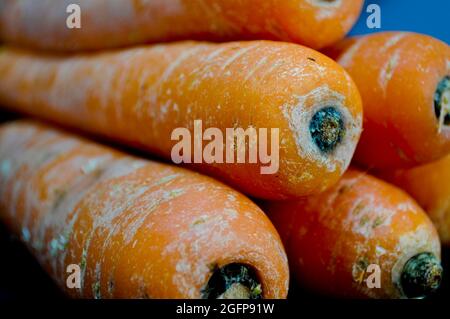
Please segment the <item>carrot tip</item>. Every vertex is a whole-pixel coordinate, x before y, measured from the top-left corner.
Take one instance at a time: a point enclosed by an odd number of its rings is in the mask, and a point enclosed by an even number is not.
[[[246,265],[234,263],[233,264],[229,264],[221,268],[215,268],[211,277],[207,285],[202,292],[203,299],[260,299],[262,296],[262,292],[261,285],[258,281],[255,271]]]
[[[440,120],[440,126],[445,125],[450,125],[450,109],[449,111],[450,106],[449,102],[450,96],[450,76],[445,76],[439,83],[436,90],[434,97],[434,105],[436,117]]]
[[[428,296],[439,288],[442,280],[443,269],[439,261],[433,253],[421,253],[408,260],[403,269],[401,276],[401,286],[407,298],[423,298]]]
[[[333,106],[323,108],[316,113],[314,115],[311,120],[309,129],[314,142],[320,150],[324,153],[328,153],[333,151],[342,140],[344,136],[345,132],[345,128],[343,118],[341,113]]]

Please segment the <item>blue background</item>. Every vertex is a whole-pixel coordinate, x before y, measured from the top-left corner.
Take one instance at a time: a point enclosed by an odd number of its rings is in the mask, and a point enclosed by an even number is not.
[[[350,35],[357,35],[383,31],[412,31],[427,34],[436,37],[450,45],[450,0],[366,0],[363,9],[361,17],[353,29]],[[368,4],[378,4],[381,8],[381,29],[369,29],[366,24],[367,19],[370,14],[366,12]]]

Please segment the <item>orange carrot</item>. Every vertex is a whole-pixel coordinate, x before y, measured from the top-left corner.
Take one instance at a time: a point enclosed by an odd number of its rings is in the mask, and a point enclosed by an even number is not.
[[[364,131],[355,156],[357,162],[371,168],[404,168],[436,160],[450,151],[450,49],[448,45],[430,37],[412,33],[388,32],[348,39],[326,52],[345,67],[357,84],[363,100],[364,110]]]
[[[219,298],[240,297],[286,298],[288,286],[288,269],[286,257],[278,234],[262,211],[247,198],[226,186],[207,177],[179,168],[135,158],[63,133],[43,125],[27,121],[20,121],[0,125],[0,218],[17,233],[60,286],[71,296],[89,298]],[[81,271],[81,288],[70,289],[65,285],[68,277],[67,268],[71,264],[79,266]]]
[[[253,196],[272,199],[281,199],[320,192],[334,184],[348,167],[361,132],[362,120],[360,97],[355,85],[343,69],[332,60],[313,50],[294,44],[258,41],[212,44],[191,42],[130,49],[118,52],[62,57],[39,55],[6,48],[0,52],[0,103],[12,109],[106,136],[130,145],[135,146],[173,160],[172,151],[177,142],[170,139],[175,128],[188,128],[194,136],[195,120],[201,120],[204,128],[218,128],[225,136],[227,129],[235,128],[260,130],[266,128],[279,130],[279,139],[268,129],[267,148],[272,155],[278,150],[274,141],[279,143],[279,163],[271,173],[262,174],[261,168],[268,165],[260,157],[253,163],[249,161],[221,163],[217,161],[210,164],[204,161],[192,165],[206,173],[219,178]],[[235,151],[232,144],[217,151],[225,159],[227,150]]]
[[[443,270],[440,264],[440,242],[436,231],[428,217],[418,205],[402,191],[382,181],[358,171],[351,169],[344,176],[338,184],[328,191],[322,194],[295,201],[268,203],[265,207],[281,236],[285,245],[293,275],[297,278],[299,283],[319,293],[342,297],[371,298],[389,298],[420,297],[428,295],[439,287]]]
[[[415,198],[428,214],[438,230],[442,243],[448,247],[450,244],[450,155],[447,156],[435,162],[411,169],[399,170],[392,172],[384,172],[381,176],[407,191],[411,196]]]
[[[68,51],[100,49],[127,46],[135,44],[181,39],[224,40],[255,39],[281,40],[303,44],[316,49],[332,44],[343,38],[356,21],[361,11],[363,0],[286,0],[282,1],[274,0],[135,0],[69,0],[64,1],[42,0],[23,0],[19,1],[6,1],[0,11],[0,35],[6,42],[38,49]],[[69,4],[78,5],[81,13],[79,21],[75,15],[79,12],[72,7],[68,8]],[[81,22],[79,28],[68,28],[76,27],[75,22]]]

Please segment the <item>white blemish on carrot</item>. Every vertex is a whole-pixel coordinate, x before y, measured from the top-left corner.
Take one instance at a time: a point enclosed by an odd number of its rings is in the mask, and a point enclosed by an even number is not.
[[[390,227],[393,218],[397,212],[396,208],[387,206],[378,205],[375,196],[366,196],[362,199],[354,203],[352,210],[352,214],[349,215],[344,223],[350,225],[352,232],[360,235],[366,238],[370,238],[379,227]]]
[[[385,249],[382,247],[377,245],[376,248],[376,252],[375,250],[377,257],[379,257],[385,255],[387,253],[386,249]]]
[[[357,139],[361,130],[362,120],[361,116],[355,119],[344,105],[345,97],[341,94],[330,89],[327,85],[323,85],[302,96],[297,96],[297,105],[282,105],[282,111],[284,116],[288,122],[297,146],[299,156],[303,158],[311,158],[330,171],[335,171],[338,165],[341,170],[345,170],[350,164],[350,160],[348,154],[353,154],[355,150],[355,139]],[[311,119],[315,113],[322,108],[329,106],[335,106],[343,116],[346,131],[345,138],[332,154],[323,154],[317,147],[312,139],[309,129]]]
[[[181,176],[180,174],[172,174],[163,177],[157,182],[154,185],[158,186],[164,184],[166,184],[172,181]]]
[[[275,70],[279,68],[284,64],[283,61],[279,60],[277,60],[266,70],[262,76],[267,76],[272,75],[272,74]]]
[[[183,62],[196,54],[196,53],[205,48],[205,46],[200,46],[196,47],[192,47],[186,50],[177,57],[172,63],[168,65],[164,72],[161,76],[160,81],[162,83],[166,82],[177,68],[182,65]]]
[[[204,60],[206,62],[211,62],[217,57],[221,55],[227,48],[223,46],[224,47],[220,47],[212,51]]]
[[[325,19],[333,17],[338,9],[340,8],[342,4],[342,0],[327,1],[321,0],[306,0],[307,2],[316,7],[320,9],[316,12],[316,17],[318,21]]]
[[[224,211],[230,218],[230,220],[233,220],[237,218],[238,216],[238,212],[234,209],[225,208]]]
[[[268,59],[268,57],[266,56],[264,57],[256,63],[256,64],[247,74],[245,78],[245,81],[247,81],[251,79],[257,70],[261,68],[261,67],[265,65]]]
[[[249,51],[258,47],[260,45],[258,44],[254,44],[249,46],[243,47],[241,48],[230,57],[226,60],[224,62],[222,66],[222,70],[224,70],[240,57],[244,55],[249,52]]]
[[[401,203],[400,202],[397,206],[397,209],[400,211],[407,212],[411,212],[415,213],[417,212],[417,208],[415,207],[414,206],[411,201],[405,201]]]
[[[97,170],[100,164],[105,161],[105,160],[111,158],[108,156],[104,157],[102,157],[91,159],[84,165],[81,168],[81,172],[84,174],[89,174]]]
[[[437,245],[435,241],[430,238],[430,232],[426,226],[419,226],[418,228],[401,236],[396,247],[396,251],[403,252],[411,250],[420,251],[425,251],[429,250],[435,252],[437,247],[430,248],[429,245]]]
[[[358,38],[355,43],[354,43],[346,50],[344,54],[340,56],[338,60],[339,64],[343,66],[345,68],[350,68],[353,62],[353,58],[358,51],[365,42],[367,38]]]
[[[37,251],[41,251],[40,256],[41,261],[51,262],[53,269],[63,276],[65,272],[64,267],[64,262],[66,254],[64,247],[72,231],[73,227],[77,220],[78,215],[76,211],[71,218],[70,215],[78,203],[90,189],[89,185],[83,184],[80,189],[74,188],[73,193],[69,195],[70,201],[65,200],[64,205],[52,214],[48,214],[43,220],[40,227],[32,240],[37,243],[42,242],[47,233],[47,230],[51,230],[55,237],[51,242],[49,249],[50,256],[48,256],[42,251],[45,247],[36,245],[32,245]],[[92,176],[92,183],[90,186],[95,187],[95,183],[99,183],[103,180],[124,174],[138,168],[143,162],[134,160],[134,163],[130,163],[130,158],[124,158],[124,160],[116,162],[116,165],[109,166],[105,173],[99,178]],[[87,166],[92,160],[98,162],[99,158],[83,158],[79,157],[74,159],[77,163],[85,162]],[[60,165],[55,167],[53,171],[49,171],[45,178],[48,179],[52,175],[56,176],[56,170],[64,171],[64,166]],[[82,258],[87,259],[87,245],[82,253],[86,255]],[[56,258],[51,258],[51,254],[57,254]],[[117,164],[122,164],[123,168],[119,169]],[[77,166],[83,166],[81,163]],[[75,188],[76,182],[73,184]],[[104,157],[105,160],[109,158]]]
[[[321,7],[340,7],[342,4],[342,0],[335,0],[331,1],[321,0],[305,0],[309,3],[314,6]]]
[[[404,37],[408,35],[408,33],[404,32],[397,32],[399,33],[394,33],[386,42],[381,51],[384,52],[388,50],[392,47],[399,43]]]
[[[379,77],[379,81],[380,85],[383,90],[384,94],[386,94],[386,91],[390,80],[391,80],[394,73],[399,63],[400,59],[400,51],[396,50],[391,57],[385,64],[381,69]]]

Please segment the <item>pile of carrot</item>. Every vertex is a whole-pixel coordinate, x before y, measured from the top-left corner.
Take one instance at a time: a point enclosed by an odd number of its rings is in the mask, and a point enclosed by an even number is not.
[[[26,0],[0,2],[0,105],[8,111],[27,118],[0,124],[0,220],[24,242],[42,266],[68,296],[79,298],[287,298],[290,277],[306,291],[339,298],[425,298],[438,291],[445,272],[441,263],[441,245],[450,246],[450,47],[429,36],[404,32],[384,32],[353,38],[344,38],[361,13],[363,0],[291,0],[287,1],[193,0],[79,0],[75,1]],[[194,136],[183,148],[178,145],[182,129]],[[239,129],[246,134],[243,139],[225,133]],[[80,18],[81,28],[65,26]],[[241,143],[246,151],[242,157],[238,154]],[[168,163],[143,158],[149,155]],[[100,138],[104,146],[90,139]],[[139,150],[139,156],[125,153]],[[251,131],[264,139],[252,138]],[[69,276],[79,269],[79,277]],[[200,140],[194,134],[202,130]]]

